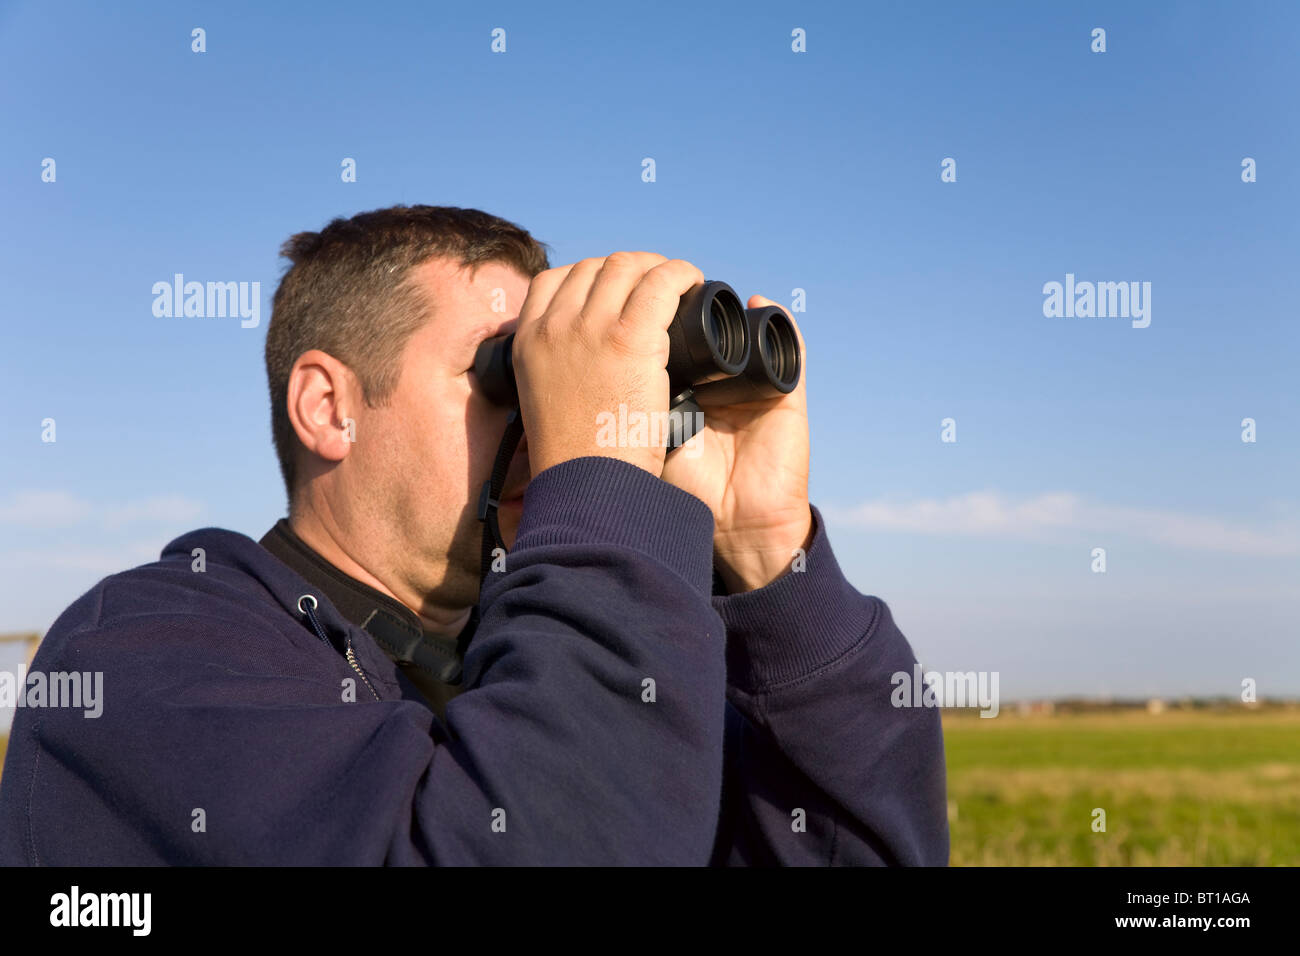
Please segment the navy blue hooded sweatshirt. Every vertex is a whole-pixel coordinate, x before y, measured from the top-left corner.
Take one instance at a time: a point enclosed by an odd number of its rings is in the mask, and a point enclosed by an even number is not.
[[[90,718],[83,709],[27,706],[16,711],[0,788],[0,864],[64,865],[153,864],[605,864],[704,865],[946,864],[948,845],[942,737],[937,709],[891,706],[891,674],[912,671],[915,657],[882,601],[855,592],[836,564],[817,510],[806,566],[753,593],[712,595],[712,515],[701,501],[633,466],[607,458],[583,458],[548,468],[529,484],[515,547],[484,586],[478,626],[464,659],[464,688],[440,717],[366,632],[344,618],[319,590],[246,535],[209,527],[173,540],[156,562],[106,578],[62,613],[39,647],[31,672],[103,672],[102,715]],[[314,600],[322,637],[302,610]]]

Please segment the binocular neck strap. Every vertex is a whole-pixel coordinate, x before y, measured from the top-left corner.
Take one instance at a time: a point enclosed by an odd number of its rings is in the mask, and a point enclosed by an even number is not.
[[[509,467],[524,431],[520,412],[517,407],[508,412],[506,429],[497,452],[490,479],[483,484],[479,497],[477,515],[483,526],[481,557],[480,593],[492,566],[494,551],[499,547],[504,554],[505,546],[500,531],[498,510],[500,498]]]

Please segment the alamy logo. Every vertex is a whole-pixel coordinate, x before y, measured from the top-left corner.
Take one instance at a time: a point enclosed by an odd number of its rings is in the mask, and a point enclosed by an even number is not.
[[[153,315],[160,318],[183,317],[241,317],[241,328],[256,328],[260,323],[260,282],[210,282],[185,281],[183,273],[176,273],[171,283],[160,281],[153,284],[152,291],[154,296]]]
[[[705,424],[703,411],[685,412],[680,410],[652,412],[630,411],[625,403],[620,403],[617,414],[612,412],[600,412],[596,417],[596,443],[601,448],[683,447],[682,454],[687,458],[697,458],[702,452],[702,445],[691,440],[703,431]]]
[[[37,708],[83,708],[85,718],[99,718],[103,711],[103,672],[27,672],[25,667],[20,666],[17,672],[0,671],[0,709],[20,707]]]
[[[1067,273],[1064,284],[1052,280],[1044,284],[1042,291],[1046,298],[1043,305],[1043,316],[1048,317],[1087,318],[1091,317],[1106,318],[1111,317],[1132,318],[1132,328],[1147,328],[1151,321],[1151,282],[1097,282],[1085,281],[1076,283],[1074,273]]]
[[[50,924],[55,927],[131,927],[134,936],[148,936],[151,930],[151,893],[81,893],[77,885],[73,885],[68,893],[56,893],[51,898]]]
[[[911,674],[901,671],[891,674],[891,684],[895,686],[891,696],[891,703],[895,708],[916,707],[954,707],[959,708],[980,707],[980,717],[995,718],[999,712],[999,672],[922,672],[921,664],[915,663]]]

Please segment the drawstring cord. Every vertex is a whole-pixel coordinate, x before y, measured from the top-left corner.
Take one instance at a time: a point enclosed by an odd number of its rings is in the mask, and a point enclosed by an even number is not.
[[[332,651],[338,652],[326,635],[323,627],[316,613],[318,605],[317,599],[312,594],[303,594],[298,600],[297,605],[299,610],[308,620],[319,639]],[[346,636],[345,650],[344,655],[348,663],[361,678],[376,700],[380,700],[378,693],[371,684],[356,658],[353,650],[350,631]],[[304,606],[306,601],[310,601],[310,605]]]
[[[304,594],[298,600],[298,610],[307,618],[316,634],[323,643],[333,651],[333,646],[328,639],[320,622],[315,612],[318,605],[316,598],[310,594]],[[310,606],[304,607],[304,602],[310,600]]]

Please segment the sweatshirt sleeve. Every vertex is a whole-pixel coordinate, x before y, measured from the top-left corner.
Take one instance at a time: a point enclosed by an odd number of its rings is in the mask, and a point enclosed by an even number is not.
[[[881,600],[858,593],[845,578],[828,544],[821,513],[813,508],[814,536],[803,567],[754,592],[712,598],[727,628],[728,695],[723,812],[713,859],[714,865],[946,865],[949,851],[945,770],[940,715],[934,708],[892,706],[895,672],[912,675],[915,656]]]
[[[103,594],[83,598],[81,630],[46,643],[37,665],[103,673],[103,710],[95,720],[69,710],[21,710],[0,792],[0,860],[40,864],[397,865],[706,865],[714,842],[722,778],[725,676],[724,631],[711,603],[712,517],[704,503],[635,467],[612,459],[586,457],[548,468],[531,483],[515,547],[484,589],[481,622],[465,658],[466,690],[448,704],[445,724],[415,699],[340,698],[340,678],[353,674],[346,661],[297,621],[267,621],[249,611],[248,578],[211,562],[201,584],[222,597],[232,616],[189,612],[176,596],[196,593],[165,582],[191,573],[188,563],[170,562],[130,588],[131,614],[101,614]]]
[[[452,860],[707,865],[720,804],[725,702],[725,639],[721,622],[711,604],[713,517],[702,501],[632,465],[608,458],[582,458],[549,468],[530,482],[514,549],[506,556],[506,569],[484,587],[481,620],[465,659],[465,679],[474,688],[449,702],[446,721],[454,743],[434,757],[432,783],[457,786],[455,806],[436,789],[417,801],[417,823],[434,837],[434,857]],[[483,823],[497,806],[512,820],[509,838],[485,831]]]

